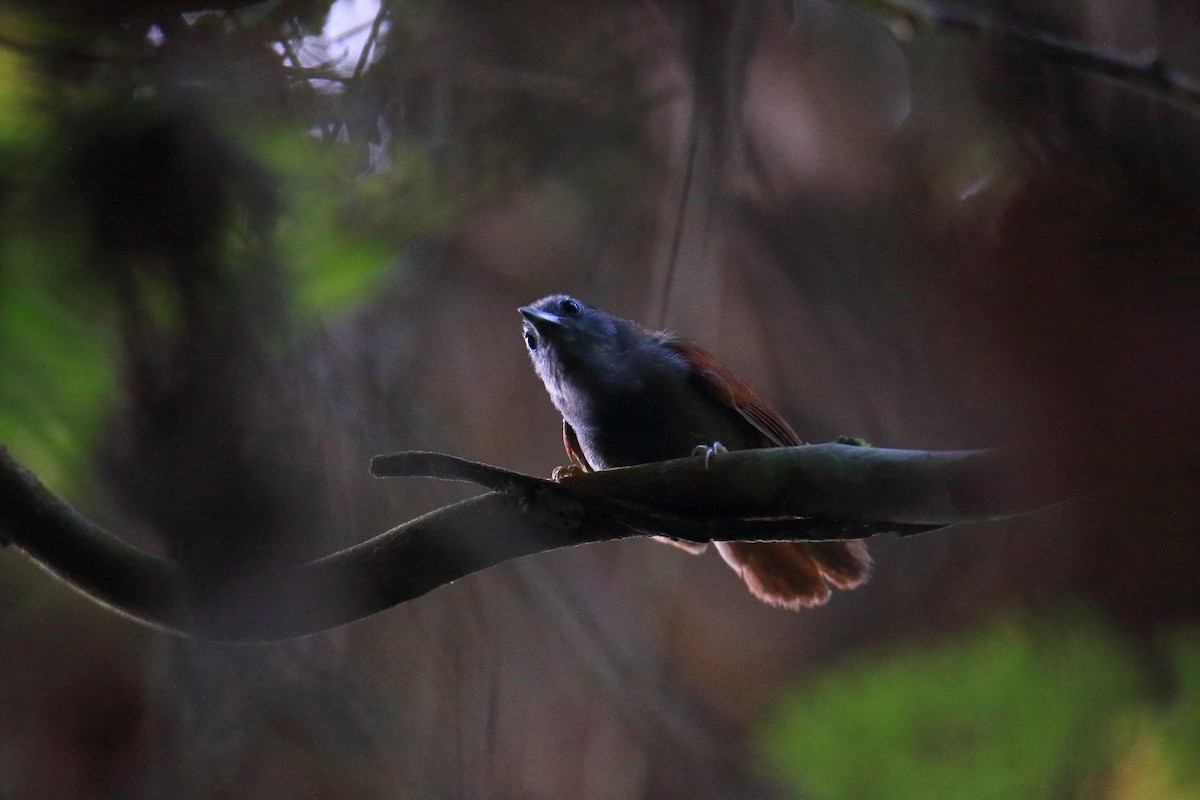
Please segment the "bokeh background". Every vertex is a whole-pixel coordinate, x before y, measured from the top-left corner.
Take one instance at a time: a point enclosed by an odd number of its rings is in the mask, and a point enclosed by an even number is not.
[[[699,340],[742,374],[811,442],[858,435],[882,447],[946,448],[1039,443],[1046,471],[1124,475],[1111,492],[1006,521],[872,544],[878,571],[869,586],[797,615],[759,605],[721,563],[643,541],[612,542],[541,555],[481,573],[347,628],[275,645],[219,646],[145,630],[80,598],[13,551],[0,552],[0,798],[855,798],[1094,798],[1140,800],[1200,798],[1200,496],[1200,112],[1182,93],[1138,91],[996,37],[915,28],[851,2],[464,2],[460,0],[157,0],[87,3],[0,2],[0,440],[54,489],[129,542],[179,559],[209,579],[325,554],[470,492],[438,483],[374,481],[365,469],[373,453],[434,449],[541,475],[562,462],[558,420],[526,360],[515,307],[555,290]],[[1078,41],[1098,52],[1167,63],[1183,83],[1200,80],[1200,9],[1182,0],[991,1],[930,8]]]

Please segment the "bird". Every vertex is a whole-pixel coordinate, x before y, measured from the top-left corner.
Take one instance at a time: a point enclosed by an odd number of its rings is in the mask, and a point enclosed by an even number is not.
[[[702,347],[668,332],[651,330],[565,294],[552,294],[518,309],[523,319],[522,335],[534,368],[562,419],[563,445],[576,469],[590,471],[667,460],[702,451],[706,459],[725,450],[803,445],[793,428],[766,404],[749,385]],[[715,541],[715,549],[755,596],[773,606],[794,610],[825,604],[834,589],[854,589],[870,577],[872,562],[863,541]],[[708,544],[667,540],[693,553],[703,552]]]

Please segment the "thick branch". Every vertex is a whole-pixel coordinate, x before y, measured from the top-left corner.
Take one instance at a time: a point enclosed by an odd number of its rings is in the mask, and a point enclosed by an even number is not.
[[[709,460],[689,458],[570,476],[558,484],[437,453],[405,452],[374,458],[371,472],[380,477],[424,476],[469,481],[496,491],[529,490],[538,486],[558,492],[631,527],[668,533],[687,539],[855,538],[829,531],[834,521],[862,523],[879,532],[914,533],[952,524],[1002,518],[1046,506],[1099,487],[1099,476],[1047,474],[1048,452],[1034,448],[946,451],[904,450],[831,444],[725,452]],[[813,522],[815,530],[804,534],[802,522]]]
[[[178,633],[231,641],[282,639],[318,632],[374,614],[479,570],[523,556],[567,546],[648,533],[665,533],[688,539],[848,539],[889,531],[906,533],[1026,511],[1069,496],[1071,488],[1037,476],[1029,457],[994,451],[922,452],[830,445],[721,453],[706,467],[702,459],[692,458],[577,476],[557,483],[433,453],[404,453],[376,458],[371,467],[379,475],[418,475],[467,480],[492,488],[493,493],[434,511],[365,542],[313,562],[267,574],[249,574],[216,586],[184,574],[179,564],[144,553],[103,530],[46,489],[0,447],[0,534],[81,593],[135,620]]]
[[[326,630],[373,615],[478,571],[527,555],[570,546],[636,535],[636,531],[615,526],[573,504],[550,497],[531,498],[492,493],[454,504],[410,521],[365,542],[276,575],[248,576],[241,586],[229,587],[221,596],[200,598],[202,611],[193,627],[182,632],[214,639],[248,641],[292,638]]]
[[[189,627],[182,596],[183,577],[175,563],[144,552],[111,535],[51,492],[0,445],[0,544],[15,544],[46,569],[89,598],[125,615],[158,627],[183,630]]]
[[[706,464],[698,457],[603,471],[568,479],[567,484],[628,502],[651,504],[662,512],[681,510],[700,516],[716,513],[738,517],[790,515],[891,525],[902,534],[909,525],[918,529],[1006,517],[1062,501],[1096,487],[1082,484],[1084,478],[1047,473],[1047,452],[1030,449],[927,451],[875,448],[834,443],[722,453]]]
[[[181,634],[226,641],[279,640],[318,632],[372,615],[476,571],[525,555],[577,544],[636,535],[635,531],[614,525],[553,494],[494,493],[455,504],[410,521],[372,539],[313,562],[275,573],[251,575],[216,588],[187,578],[178,563],[150,555],[120,540],[56,497],[0,445],[0,543],[14,545],[83,595],[141,623]]]
[[[756,488],[748,486],[724,486],[724,501],[712,502],[713,497],[701,498],[702,489],[689,490],[686,474],[703,478],[714,478],[701,459],[686,458],[662,463],[663,470],[652,472],[640,467],[576,476],[558,483],[438,453],[408,451],[373,458],[371,472],[378,477],[430,477],[470,482],[498,492],[548,496],[586,508],[587,512],[616,525],[697,542],[708,542],[715,538],[729,540],[822,540],[860,538],[880,533],[920,533],[945,524],[879,522],[854,513],[834,515],[814,515],[809,512],[775,508],[767,504],[746,504],[739,499]],[[677,502],[668,508],[652,492],[642,491],[645,479],[656,485],[674,482]],[[717,484],[741,479],[722,464]],[[615,477],[615,480],[600,479],[601,475]]]

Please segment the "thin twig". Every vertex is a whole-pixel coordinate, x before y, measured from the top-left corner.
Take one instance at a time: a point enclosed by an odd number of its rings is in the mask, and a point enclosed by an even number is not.
[[[351,79],[347,75],[341,74],[326,66],[322,65],[318,67],[298,67],[284,66],[283,71],[288,76],[302,79],[306,81],[319,80],[341,83],[348,83]]]
[[[359,79],[369,62],[369,58],[386,17],[386,4],[382,3],[372,23],[371,28],[352,75],[352,79]]]
[[[130,52],[102,52],[82,47],[60,44],[50,44],[26,40],[0,32],[0,47],[34,57],[58,60],[70,60],[80,62],[127,66],[139,66],[151,63],[159,56],[156,51]]]
[[[1193,115],[1200,116],[1200,82],[1165,62],[1160,54],[1129,54],[1029,27],[1017,22],[995,18],[955,5],[914,0],[838,0],[843,5],[860,8],[887,20],[894,35],[903,40],[910,39],[913,34],[943,30],[986,39],[995,39],[1015,44],[1048,61],[1100,76],[1118,84],[1171,104]]]

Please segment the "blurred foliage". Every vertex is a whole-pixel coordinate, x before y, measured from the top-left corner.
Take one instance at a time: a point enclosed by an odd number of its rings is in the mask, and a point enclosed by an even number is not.
[[[945,798],[969,800],[1099,797],[1146,800],[1200,797],[1200,772],[1194,756],[1200,748],[1200,630],[1188,630],[1171,639],[1167,653],[1177,681],[1177,697],[1166,707],[1155,706],[1148,695],[1144,674],[1130,647],[1117,634],[1084,615],[1047,620],[1010,617],[960,638],[845,664],[786,692],[778,711],[761,732],[760,747],[771,775],[803,796],[828,800],[886,798],[890,800]]]
[[[72,250],[71,243],[32,236],[5,236],[0,239],[0,364],[0,427],[6,443],[50,486],[77,488],[78,470],[103,429],[101,423],[110,411],[117,381],[113,366],[117,340],[105,302],[69,291],[52,265]]]
[[[10,49],[0,48],[0,152],[4,155],[0,168],[6,178],[10,177],[16,165],[14,158],[21,149],[37,141],[44,133],[39,118],[29,112],[29,107],[36,95],[37,79],[25,57]],[[25,20],[0,8],[0,28],[10,31],[22,31],[28,24]]]
[[[435,236],[443,231],[454,207],[442,189],[443,185],[426,148],[414,141],[396,138],[386,148],[387,168],[355,176],[354,164],[361,158],[358,150],[346,144],[322,142],[311,136],[298,136],[294,131],[275,129],[252,138],[251,147],[265,160],[280,182],[285,206],[276,230],[277,252],[293,283],[299,312],[319,316],[336,312],[366,297],[385,275],[389,259],[420,237]]]
[[[1200,750],[1200,630],[1187,628],[1177,632],[1169,641],[1168,651],[1178,684],[1176,701],[1162,714],[1161,725],[1158,730],[1171,757],[1172,764],[1178,769],[1180,778],[1193,788],[1193,796],[1200,796],[1200,759],[1196,758]]]
[[[30,196],[38,190],[24,181],[41,154],[41,143],[51,123],[43,112],[47,88],[27,57],[10,49],[0,49],[0,365],[0,430],[6,443],[50,486],[78,489],[86,483],[78,473],[86,455],[92,451],[112,402],[116,380],[113,367],[116,343],[110,300],[80,289],[74,279],[78,274],[64,266],[77,264],[85,248],[85,234],[71,214],[45,217]],[[9,10],[0,10],[0,25],[12,36],[32,31],[32,23]]]
[[[88,462],[114,408],[130,401],[130,353],[150,354],[150,372],[166,369],[174,343],[196,333],[187,313],[201,309],[220,326],[245,317],[260,343],[299,341],[308,327],[352,312],[404,266],[411,245],[448,236],[464,212],[504,200],[514,185],[564,183],[591,204],[621,204],[641,176],[638,120],[630,56],[611,53],[614,34],[607,26],[581,24],[584,5],[562,8],[531,29],[521,9],[485,6],[459,20],[445,3],[393,2],[362,74],[352,74],[359,55],[323,27],[329,1],[260,4],[181,15],[175,6],[147,6],[116,26],[103,14],[50,15],[37,5],[0,3],[0,360],[0,438],[54,487],[71,495],[88,487]],[[504,65],[459,46],[462,20],[501,30],[482,50]],[[575,47],[550,46],[568,29]]]
[[[264,102],[278,82],[278,69],[233,81],[221,60],[176,59],[164,50],[157,64],[138,48],[138,29],[114,45],[112,63],[97,54],[104,37],[87,34],[88,26],[51,25],[31,9],[0,5],[5,46],[0,47],[0,364],[0,438],[51,487],[70,495],[90,491],[90,460],[114,410],[125,401],[128,365],[121,339],[135,327],[160,339],[153,349],[165,355],[170,339],[181,335],[185,309],[200,292],[228,294],[279,301],[300,319],[341,311],[376,287],[397,253],[415,237],[439,232],[449,205],[437,191],[438,178],[424,146],[410,137],[375,143],[360,137],[313,136],[316,118],[325,123],[335,97],[315,94],[305,81],[293,83],[296,96],[325,100],[286,114],[291,101]],[[181,50],[205,42],[259,54],[263,46],[232,21],[225,25],[164,23]],[[311,30],[322,15],[290,21],[297,34]],[[249,314],[271,327],[283,320],[258,311]],[[258,16],[252,22],[266,31],[275,22]],[[381,149],[365,170],[367,146]]]

